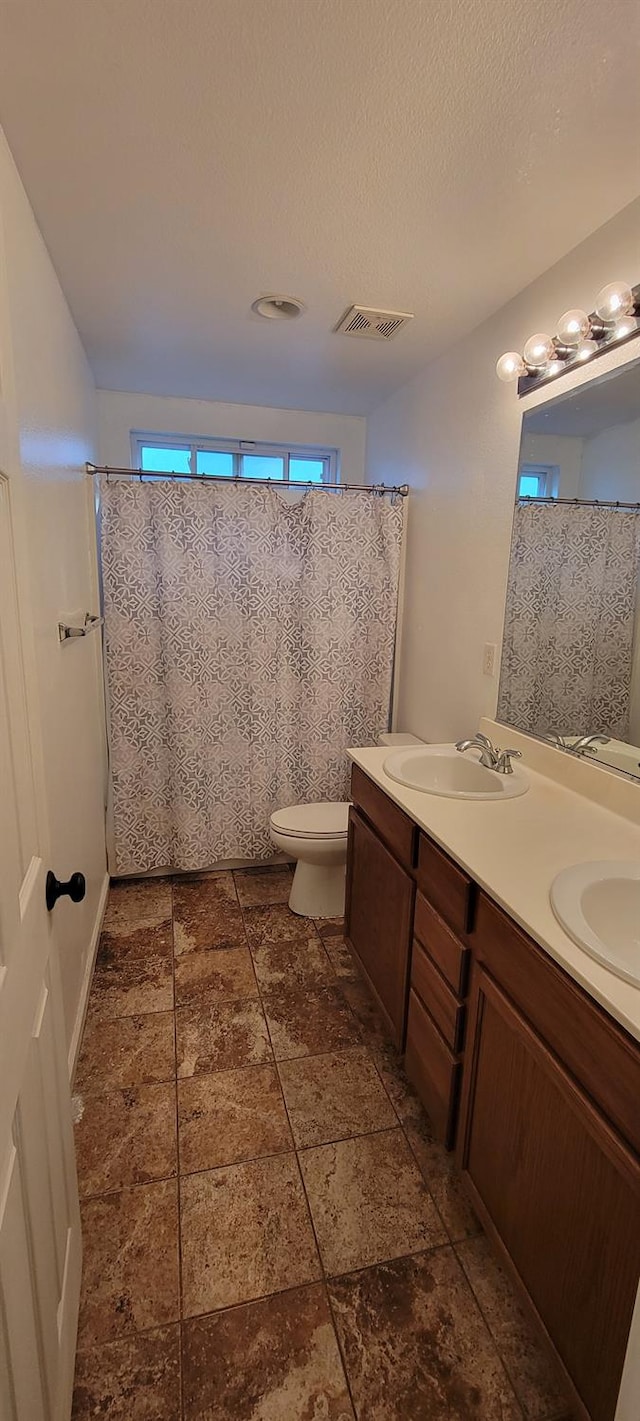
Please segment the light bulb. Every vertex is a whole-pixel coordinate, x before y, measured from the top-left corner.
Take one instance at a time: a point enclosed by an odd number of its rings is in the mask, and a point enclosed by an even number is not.
[[[526,369],[525,363],[518,352],[512,351],[503,354],[496,363],[496,373],[499,379],[505,382],[509,382],[515,380],[525,373]]]
[[[526,365],[535,368],[541,368],[554,358],[555,348],[551,337],[544,333],[537,333],[530,337],[525,344],[523,353]]]
[[[634,317],[628,317],[621,320],[617,321],[611,333],[612,339],[621,339],[632,334],[638,330],[637,324]]]
[[[592,339],[587,339],[581,343],[576,352],[576,358],[582,361],[588,360],[598,349],[598,342]]]
[[[562,345],[570,347],[579,345],[581,341],[588,337],[590,332],[590,322],[588,314],[582,310],[577,308],[569,310],[562,315],[557,326],[557,336]]]
[[[603,322],[612,322],[618,318],[632,313],[634,309],[634,300],[633,293],[629,285],[623,282],[613,282],[604,287],[598,294],[595,307],[596,313]]]

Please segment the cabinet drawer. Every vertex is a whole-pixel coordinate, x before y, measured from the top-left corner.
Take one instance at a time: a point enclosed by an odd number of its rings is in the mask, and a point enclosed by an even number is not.
[[[420,834],[417,886],[454,930],[459,933],[467,933],[472,929],[475,894],[475,885],[464,872],[425,835]]]
[[[410,992],[405,1069],[427,1111],[436,1136],[450,1149],[454,1142],[457,1112],[460,1066],[412,988]]]
[[[424,897],[419,892],[416,897],[414,929],[415,936],[424,946],[455,994],[460,997],[465,996],[468,974],[469,950],[463,945]]]
[[[417,827],[413,822],[358,766],[354,765],[352,770],[351,787],[351,799],[371,823],[402,865],[411,869],[415,866],[418,831]]]
[[[496,979],[551,1049],[636,1151],[640,1151],[640,1047],[628,1034],[482,891],[479,895],[474,943],[478,962]]]
[[[439,1029],[445,1041],[453,1052],[458,1052],[462,1044],[464,1025],[465,1009],[453,993],[433,962],[418,942],[414,939],[412,959],[411,986],[429,1012]]]

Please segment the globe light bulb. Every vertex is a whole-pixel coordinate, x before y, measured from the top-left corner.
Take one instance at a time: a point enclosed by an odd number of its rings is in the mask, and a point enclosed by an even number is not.
[[[597,295],[595,307],[596,313],[603,322],[608,323],[633,312],[634,308],[634,300],[633,293],[629,285],[623,282],[613,282],[604,287]]]
[[[612,339],[622,339],[630,335],[638,330],[637,322],[633,316],[617,321],[611,333]]]
[[[499,379],[505,382],[510,382],[515,380],[525,373],[526,369],[525,363],[518,352],[512,351],[503,354],[496,363],[496,373]]]
[[[555,348],[551,337],[544,333],[536,333],[529,338],[524,347],[524,359],[527,366],[539,369],[548,364],[553,358],[555,354]]]
[[[568,310],[561,316],[557,326],[557,337],[562,345],[570,347],[579,345],[590,333],[590,322],[588,314],[582,310],[577,308]]]
[[[592,339],[588,339],[583,341],[576,351],[576,358],[581,361],[588,360],[598,349],[598,342]]]

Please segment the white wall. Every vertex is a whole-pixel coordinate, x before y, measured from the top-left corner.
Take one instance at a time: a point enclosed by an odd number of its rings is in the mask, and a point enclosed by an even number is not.
[[[580,485],[584,440],[577,437],[529,432],[523,435],[520,450],[520,466],[524,463],[537,463],[558,466],[559,472],[558,496],[577,498]]]
[[[98,392],[99,462],[128,468],[131,463],[130,432],[134,430],[167,434],[250,440],[288,444],[312,444],[339,449],[341,457],[341,477],[344,482],[364,482],[366,423],[363,417],[256,406],[106,391],[102,390]]]
[[[57,632],[57,621],[80,611],[97,610],[98,599],[91,484],[83,472],[84,460],[95,457],[95,390],[84,352],[3,135],[0,130],[0,204],[6,287],[15,380],[15,409],[10,411],[18,426],[21,471],[24,481],[48,809],[54,872],[64,878],[77,869],[86,874],[87,894],[81,905],[62,899],[53,916],[61,964],[68,1043],[72,1050],[80,1021],[82,999],[106,878],[104,819],[105,759],[99,635],[61,647]]]
[[[640,498],[640,419],[614,425],[587,440],[584,448],[580,486],[580,498],[610,498],[624,501],[637,502]]]
[[[375,410],[368,420],[367,478],[409,482],[412,488],[409,504],[405,606],[400,649],[397,726],[433,741],[453,739],[476,728],[480,716],[495,714],[498,680],[482,674],[483,643],[501,643],[522,411],[633,358],[638,349],[635,341],[536,393],[519,401],[514,387],[497,381],[494,362],[505,349],[520,349],[532,331],[553,330],[560,314],[569,307],[593,308],[594,295],[606,282],[619,278],[635,283],[640,275],[640,199],[599,230],[467,338],[437,360]]]

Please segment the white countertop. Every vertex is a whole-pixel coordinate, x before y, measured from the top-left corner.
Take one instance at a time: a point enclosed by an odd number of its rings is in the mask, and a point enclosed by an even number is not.
[[[444,849],[563,968],[631,1034],[640,1041],[640,988],[618,978],[575,945],[555,919],[549,900],[550,884],[561,869],[580,862],[603,859],[640,861],[640,826],[532,768],[529,758],[537,758],[534,747],[521,760],[531,784],[526,795],[504,801],[474,801],[441,797],[407,788],[386,776],[382,764],[391,752],[388,748],[350,749],[350,757],[379,787]]]

